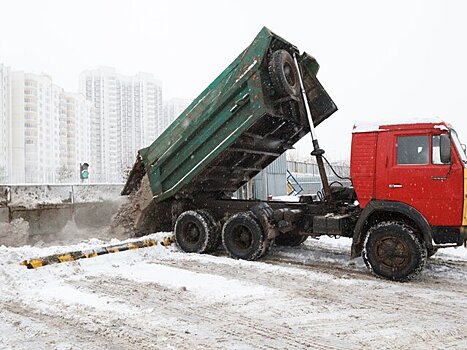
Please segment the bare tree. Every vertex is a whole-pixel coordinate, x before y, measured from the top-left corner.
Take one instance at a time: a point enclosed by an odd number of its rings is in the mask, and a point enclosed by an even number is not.
[[[299,160],[298,153],[296,149],[291,149],[293,150],[288,150],[287,153],[286,158],[287,156],[287,160],[292,161],[297,161]]]
[[[61,165],[57,170],[57,178],[59,183],[64,183],[71,182],[72,180],[73,175],[73,171],[68,167],[65,165]]]
[[[5,166],[0,166],[0,183],[5,183],[7,180],[7,174]]]

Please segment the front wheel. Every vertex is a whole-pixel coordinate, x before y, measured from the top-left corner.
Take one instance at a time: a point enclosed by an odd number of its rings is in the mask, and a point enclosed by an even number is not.
[[[399,281],[404,281],[412,279],[422,271],[425,265],[427,258],[427,251],[425,246],[414,233],[413,229],[404,223],[396,222],[381,222],[370,228],[367,235],[362,256],[365,262],[375,274],[387,279]]]

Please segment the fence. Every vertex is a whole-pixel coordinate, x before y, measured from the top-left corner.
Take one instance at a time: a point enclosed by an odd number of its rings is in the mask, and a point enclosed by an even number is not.
[[[300,194],[316,194],[317,192],[322,190],[322,185],[317,164],[294,161],[287,161],[287,170],[291,173],[303,190]],[[347,187],[351,185],[351,182],[347,179],[343,180],[334,174],[330,167],[326,163],[325,168],[330,183],[338,183]],[[332,165],[332,167],[339,176],[345,178],[350,176],[350,167],[346,165]]]

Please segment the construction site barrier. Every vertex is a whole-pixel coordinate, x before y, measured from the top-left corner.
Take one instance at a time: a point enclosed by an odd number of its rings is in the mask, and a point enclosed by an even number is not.
[[[45,257],[22,261],[20,264],[25,266],[29,269],[34,269],[48,265],[72,261],[81,259],[97,257],[97,256],[142,248],[155,246],[159,244],[166,247],[175,242],[173,236],[171,237],[165,237],[161,242],[153,239],[146,239],[133,242],[101,247],[93,249],[76,251],[66,253],[50,255]]]

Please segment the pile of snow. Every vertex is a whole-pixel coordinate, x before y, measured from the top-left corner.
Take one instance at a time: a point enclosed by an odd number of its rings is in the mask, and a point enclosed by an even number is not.
[[[221,276],[199,273],[168,266],[154,264],[153,262],[166,259],[178,251],[175,245],[165,247],[161,245],[105,255],[93,258],[78,260],[71,262],[50,265],[32,270],[20,265],[20,261],[56,254],[60,254],[75,251],[95,249],[99,247],[133,242],[138,239],[129,239],[122,241],[115,239],[106,242],[98,239],[91,239],[78,244],[63,246],[37,247],[25,246],[17,248],[0,247],[0,301],[10,301],[16,299],[18,295],[27,296],[26,301],[32,305],[45,304],[50,308],[58,301],[67,305],[83,305],[110,311],[121,307],[108,298],[86,293],[70,286],[70,282],[78,280],[107,276],[120,277],[133,280],[137,282],[157,283],[171,289],[178,290],[190,291],[203,298],[214,298],[220,300],[242,298],[253,295],[267,295],[268,289],[260,286],[240,284]],[[143,237],[162,241],[172,233],[157,233]]]
[[[71,193],[72,193],[71,186],[55,185],[25,185],[23,186],[19,185],[10,187],[10,197],[9,206],[16,207],[23,207],[28,209],[32,209],[42,205],[59,204],[72,202]]]
[[[96,185],[82,184],[61,184],[45,185],[26,184],[22,185],[14,185],[2,186],[8,192],[8,196],[5,197],[9,206],[14,207],[23,207],[28,209],[32,209],[39,206],[59,204],[84,203],[99,203],[119,200],[121,190],[124,185],[118,184],[100,184]]]
[[[420,124],[440,124],[444,121],[438,117],[412,117],[410,118],[399,118],[389,120],[373,121],[358,121],[354,123],[353,130],[354,133],[372,132],[385,131],[380,126],[395,125]]]

